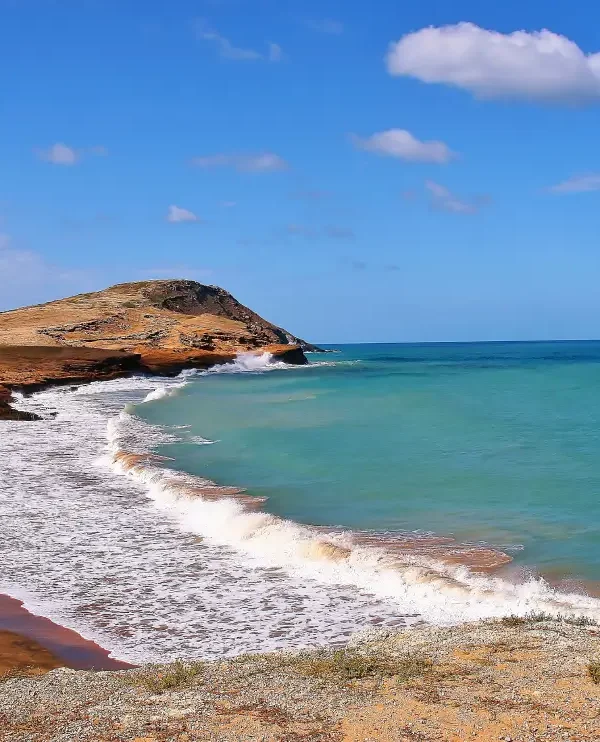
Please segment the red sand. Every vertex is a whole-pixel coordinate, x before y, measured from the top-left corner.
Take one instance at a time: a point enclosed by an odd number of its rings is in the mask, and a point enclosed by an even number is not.
[[[33,640],[61,662],[56,664],[76,669],[115,670],[133,667],[130,664],[111,658],[108,651],[91,641],[85,639],[77,633],[59,625],[46,618],[32,614],[24,608],[22,602],[6,595],[0,594],[0,652],[10,654],[14,645],[14,634]],[[7,646],[3,646],[2,637],[8,640]],[[7,632],[12,632],[13,636],[12,640]]]

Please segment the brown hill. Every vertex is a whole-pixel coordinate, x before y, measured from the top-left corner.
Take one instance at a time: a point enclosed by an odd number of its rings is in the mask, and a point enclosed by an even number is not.
[[[90,380],[111,378],[141,370],[163,373],[175,373],[185,367],[205,367],[233,359],[238,353],[248,351],[267,351],[292,363],[307,363],[302,351],[316,348],[262,318],[220,287],[203,285],[190,280],[159,280],[120,284],[98,292],[83,294],[47,303],[0,313],[0,417],[14,417],[19,414],[7,406],[7,388],[33,389],[52,383],[72,383]]]

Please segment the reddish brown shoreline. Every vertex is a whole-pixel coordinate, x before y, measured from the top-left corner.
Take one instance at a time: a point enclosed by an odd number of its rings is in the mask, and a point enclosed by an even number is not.
[[[23,607],[23,602],[6,595],[0,594],[0,655],[4,660],[4,664],[10,664],[12,655],[14,666],[18,666],[23,644],[15,640],[15,635],[32,641],[26,647],[31,660],[30,664],[48,669],[49,658],[48,653],[57,661],[53,666],[65,666],[75,669],[115,670],[131,668],[132,665],[110,657],[110,653],[94,642],[86,639],[76,632],[60,625],[47,618],[33,614]]]
[[[231,362],[236,358],[238,351],[224,352],[201,351],[193,350],[185,353],[169,350],[147,351],[145,355],[86,347],[42,346],[12,346],[0,344],[0,420],[40,420],[36,414],[17,410],[11,404],[13,390],[28,394],[57,386],[79,385],[97,381],[102,381],[131,376],[136,373],[160,376],[173,376],[188,368],[205,369],[215,365]],[[291,364],[302,365],[308,362],[299,346],[268,345],[249,351],[257,353],[271,352],[273,357]]]

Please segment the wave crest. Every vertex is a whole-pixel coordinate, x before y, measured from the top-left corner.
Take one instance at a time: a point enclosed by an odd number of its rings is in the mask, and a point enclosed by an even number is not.
[[[364,533],[304,525],[262,511],[266,498],[255,497],[236,487],[223,487],[211,481],[163,468],[158,457],[122,450],[119,426],[113,424],[110,432],[113,469],[142,483],[156,506],[176,519],[182,529],[200,536],[216,545],[228,547],[247,554],[264,566],[285,569],[288,573],[332,585],[351,585],[397,605],[403,615],[419,615],[429,622],[444,625],[512,614],[519,615],[541,611],[556,615],[581,615],[600,621],[600,601],[585,595],[558,592],[542,579],[515,582],[485,573],[511,561],[507,555],[490,547],[462,545],[450,539],[424,535]],[[120,423],[126,430],[128,422],[138,426],[140,421],[128,421],[129,416],[122,412]]]

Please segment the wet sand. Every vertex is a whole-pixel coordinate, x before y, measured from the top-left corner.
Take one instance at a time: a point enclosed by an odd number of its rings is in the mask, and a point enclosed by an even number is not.
[[[9,596],[0,594],[0,672],[20,667],[31,666],[46,669],[63,666],[75,669],[116,670],[129,668],[133,666],[115,659],[109,656],[109,652],[93,642],[84,638],[76,632],[59,625],[46,618],[32,614],[24,608],[22,602]]]

